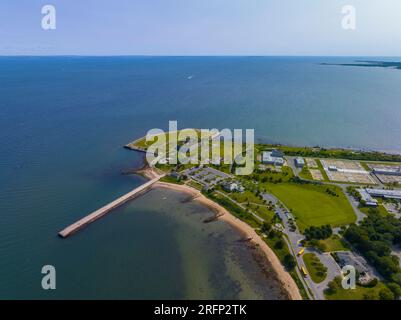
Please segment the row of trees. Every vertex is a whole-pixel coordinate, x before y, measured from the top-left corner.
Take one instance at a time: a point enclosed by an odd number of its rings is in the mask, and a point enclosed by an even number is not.
[[[273,239],[275,240],[273,248],[277,250],[282,250],[286,245],[283,239],[282,238],[282,234],[279,232],[272,229],[272,223],[267,222],[263,222],[261,226],[261,231],[267,235],[269,239]],[[293,270],[296,266],[297,265],[295,260],[293,256],[292,255],[288,253],[283,256],[281,260],[285,268],[289,271]]]
[[[287,148],[283,147],[285,148],[280,148],[284,151],[286,155],[293,156],[313,157],[330,158],[334,158],[354,160],[377,161],[382,161],[401,162],[401,156],[396,154],[390,154],[378,152],[369,152],[349,150],[333,149],[317,148]]]
[[[306,240],[310,241],[311,240],[323,240],[328,238],[333,234],[332,229],[330,225],[324,225],[319,227],[313,226],[309,228],[305,229],[304,233],[306,238]]]

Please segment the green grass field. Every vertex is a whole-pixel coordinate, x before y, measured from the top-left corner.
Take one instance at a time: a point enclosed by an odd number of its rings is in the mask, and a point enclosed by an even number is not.
[[[256,213],[259,216],[266,221],[270,222],[271,221],[272,221],[275,216],[275,213],[267,208],[266,206],[262,205],[260,205],[250,204],[249,209]]]
[[[229,196],[236,201],[240,203],[244,203],[245,204],[249,202],[249,203],[264,204],[263,199],[261,199],[251,192],[247,190],[245,192],[239,193],[228,193]]]
[[[333,235],[329,238],[324,240],[319,240],[319,244],[322,244],[325,249],[324,252],[330,252],[343,251],[347,251],[351,250],[349,248],[344,241],[342,241],[338,235]]]
[[[313,178],[308,168],[306,166],[304,167],[303,168],[299,174],[299,177],[303,179],[309,180],[313,180]]]
[[[306,267],[313,282],[317,283],[321,283],[327,276],[327,269],[321,262],[317,256],[313,253],[305,253],[303,256],[303,260],[305,263]]]
[[[334,292],[328,289],[325,293],[326,300],[376,300],[380,299],[379,294],[381,290],[386,290],[387,287],[382,283],[380,281],[375,287],[371,288],[364,287],[357,285],[355,289],[346,290],[342,288],[340,283],[337,281],[333,281],[333,287],[335,288]]]
[[[330,189],[336,192],[338,196],[332,196],[326,192],[327,185],[308,185],[286,183],[284,184],[269,184],[267,189],[284,203],[290,209],[297,220],[297,224],[301,231],[310,226],[321,226],[327,224],[336,227],[356,222],[356,216],[350,203],[339,187],[334,186],[330,186]]]

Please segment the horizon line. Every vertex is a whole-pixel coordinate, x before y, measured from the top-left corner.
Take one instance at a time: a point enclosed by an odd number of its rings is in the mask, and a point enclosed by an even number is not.
[[[285,54],[279,55],[263,55],[251,54],[247,55],[237,54],[213,54],[209,55],[205,54],[193,55],[185,55],[157,54],[0,54],[0,57],[352,57],[370,57],[393,58],[401,58],[401,55],[337,55],[289,55]]]

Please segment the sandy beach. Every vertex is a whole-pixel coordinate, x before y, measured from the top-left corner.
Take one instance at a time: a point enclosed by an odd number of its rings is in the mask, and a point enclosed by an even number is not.
[[[302,300],[302,299],[297,286],[293,279],[285,269],[275,254],[272,250],[255,231],[254,229],[244,222],[234,216],[223,207],[206,197],[198,190],[186,185],[181,185],[163,182],[157,182],[151,188],[166,188],[183,192],[191,195],[195,201],[199,202],[213,210],[216,214],[218,218],[230,224],[239,230],[249,238],[251,238],[253,243],[257,245],[264,254],[269,263],[276,274],[283,287],[286,291],[292,300]],[[153,174],[148,173],[147,176],[153,176]]]

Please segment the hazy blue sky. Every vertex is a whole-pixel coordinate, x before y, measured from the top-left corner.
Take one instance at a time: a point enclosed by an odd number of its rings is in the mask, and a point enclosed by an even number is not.
[[[401,56],[401,0],[181,0],[1,0],[0,5],[0,55],[25,54],[135,55],[145,54],[156,55],[380,55]],[[41,28],[41,7],[47,4],[53,4],[57,10],[57,30],[46,31]],[[356,6],[356,31],[345,30],[341,28],[342,7],[348,4]]]

